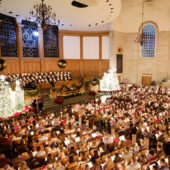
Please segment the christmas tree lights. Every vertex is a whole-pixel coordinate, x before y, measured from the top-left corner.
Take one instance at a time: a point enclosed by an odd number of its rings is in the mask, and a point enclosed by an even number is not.
[[[24,92],[20,87],[19,80],[17,83],[16,81],[16,86],[15,91],[12,90],[8,83],[8,82],[5,81],[5,76],[1,75],[0,78],[0,117],[9,117],[18,112],[22,111],[24,106]]]
[[[104,75],[100,81],[100,90],[103,91],[108,91],[112,92],[113,91],[120,90],[120,87],[116,72],[116,68],[115,70],[111,69],[109,69],[108,73],[104,73]]]

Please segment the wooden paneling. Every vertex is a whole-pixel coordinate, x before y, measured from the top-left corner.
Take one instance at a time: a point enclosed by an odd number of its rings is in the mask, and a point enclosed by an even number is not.
[[[145,85],[143,86],[147,85],[151,85],[152,79],[152,75],[142,75],[142,85]]]
[[[65,71],[69,71],[71,72],[73,77],[80,77],[89,76],[98,77],[103,75],[103,72],[107,72],[109,67],[109,60],[102,60],[102,36],[108,36],[109,32],[106,31],[102,32],[89,32],[71,31],[67,31],[63,30],[59,31],[59,46],[60,58],[44,58],[43,53],[41,54],[41,58],[23,58],[22,47],[22,39],[21,24],[20,27],[20,31],[17,35],[18,39],[18,58],[9,58],[5,57],[2,59],[5,59],[7,65],[5,71],[0,73],[1,74],[5,74],[22,73],[29,72],[31,73],[36,72]],[[61,70],[58,66],[58,60],[62,58],[63,58],[63,36],[80,36],[80,59],[66,59],[67,63],[67,64],[66,68],[62,69]],[[83,59],[83,37],[87,37],[88,36],[99,37],[99,59]],[[39,53],[44,51],[42,41],[41,42],[39,41]]]
[[[69,71],[71,70],[74,71],[79,71],[80,69],[80,60],[65,60],[67,61],[67,65],[65,69]]]
[[[19,59],[15,59],[9,58],[11,59],[7,58],[9,59],[5,59],[6,63],[6,69],[2,72],[0,73],[3,74],[7,74],[16,73],[20,73],[20,68]]]
[[[90,75],[95,77],[99,77],[99,60],[83,60],[83,75],[86,76],[90,76]]]
[[[75,31],[64,30],[60,30],[59,32],[62,37],[63,35],[66,36],[108,36],[109,35],[109,31],[105,31],[93,32],[89,32]]]
[[[71,71],[72,75],[72,77],[81,77],[81,73],[79,72],[81,72],[80,67],[80,60],[65,60],[67,61],[67,65],[65,69],[67,71]]]
[[[69,71],[71,72],[73,77],[79,77],[88,76],[90,75],[94,77],[99,77],[103,76],[103,73],[108,71],[109,65],[109,60],[74,60],[68,59],[66,68],[62,69],[58,67],[58,60],[60,59],[21,59],[17,58],[15,59],[5,59],[6,63],[6,68],[4,72],[0,72],[3,74],[24,73],[30,72],[29,73],[39,72],[62,71]]]
[[[109,60],[102,60],[102,71],[103,73],[108,71],[109,67]]]
[[[40,59],[22,59],[22,72],[28,73],[27,72],[33,73],[36,72],[40,72]]]
[[[118,75],[118,80],[120,84],[121,81],[121,75]]]
[[[56,59],[45,59],[43,60],[44,66],[44,70],[43,68],[42,72],[48,72],[52,71],[52,72],[56,71],[60,71],[59,67],[58,66],[58,60]]]
[[[85,72],[86,71],[93,71],[91,72],[95,71],[93,72],[97,71],[98,73],[99,69],[98,68],[99,60],[83,60],[84,64],[83,67]]]

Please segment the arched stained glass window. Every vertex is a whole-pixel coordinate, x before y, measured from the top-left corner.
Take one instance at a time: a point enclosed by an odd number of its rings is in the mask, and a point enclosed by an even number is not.
[[[150,24],[148,24],[144,26],[142,30],[143,32],[143,44],[141,48],[142,48],[142,57],[147,58],[147,57],[152,58],[155,56],[155,31],[156,33],[154,25]]]

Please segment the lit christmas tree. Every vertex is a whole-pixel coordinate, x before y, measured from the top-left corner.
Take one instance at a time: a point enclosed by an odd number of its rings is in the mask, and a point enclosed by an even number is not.
[[[120,87],[116,72],[116,68],[115,70],[109,69],[108,73],[104,73],[104,75],[100,81],[100,90],[103,91],[113,91],[120,90]]]
[[[5,78],[2,74],[0,77],[0,117],[7,117],[11,116],[15,113],[23,110],[24,104],[24,91],[20,89],[19,83],[17,86],[16,84],[16,89],[15,91],[11,90],[11,86],[10,88],[9,85],[5,80]]]

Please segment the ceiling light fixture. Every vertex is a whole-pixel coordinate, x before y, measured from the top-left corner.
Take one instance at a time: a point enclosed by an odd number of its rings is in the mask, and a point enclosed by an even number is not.
[[[71,2],[72,6],[79,8],[84,8],[88,7],[88,5],[77,1],[75,0],[73,2],[72,0],[72,4]]]
[[[41,25],[41,26],[43,30],[47,29],[48,25],[51,24],[56,24],[56,15],[53,11],[52,13],[52,7],[50,5],[46,5],[44,2],[44,0],[41,0],[41,3],[40,4],[36,4],[33,6],[33,10],[30,11],[30,15],[31,13],[32,17],[35,17],[36,22]],[[53,20],[53,23],[50,22]],[[59,20],[58,23],[59,25]]]
[[[141,23],[142,32],[138,34],[138,35],[135,40],[135,42],[140,44],[142,46],[144,42],[144,35],[145,37],[143,30],[144,20],[143,22],[144,18],[144,0],[143,0],[142,5],[142,25]]]

